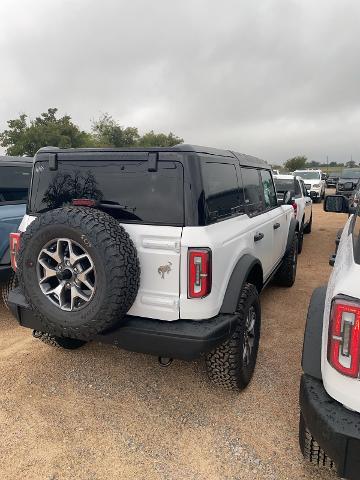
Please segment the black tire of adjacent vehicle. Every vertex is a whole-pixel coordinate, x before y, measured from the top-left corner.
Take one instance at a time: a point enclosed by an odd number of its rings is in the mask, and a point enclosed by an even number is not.
[[[77,349],[81,347],[88,342],[82,340],[69,338],[60,337],[54,336],[48,333],[41,332],[34,329],[33,333],[33,337],[52,347],[71,350]]]
[[[298,254],[301,254],[303,248],[304,232],[304,224],[302,223],[299,230],[298,235]]]
[[[293,237],[291,245],[289,249],[286,253],[283,259],[280,267],[276,274],[275,279],[278,285],[285,287],[292,287],[295,281],[296,277],[297,266],[298,250],[298,236],[296,232]]]
[[[330,469],[336,469],[335,464],[315,440],[311,433],[308,429],[305,423],[304,419],[302,415],[300,415],[299,430],[299,440],[300,448],[304,458],[314,465],[320,467],[324,467]]]
[[[311,216],[309,222],[304,228],[304,234],[310,234],[312,229],[312,224],[313,216],[311,212]]]
[[[215,384],[228,390],[239,391],[243,390],[249,383],[253,375],[255,368],[260,338],[261,316],[261,310],[258,291],[255,286],[249,283],[245,283],[241,291],[237,309],[238,317],[238,324],[232,336],[222,344],[206,355],[206,365],[209,378]],[[253,348],[251,358],[247,365],[244,364],[243,354],[244,350],[244,339],[246,324],[246,320],[249,310],[253,306],[256,314],[255,331]]]
[[[127,232],[113,217],[99,210],[81,207],[63,207],[42,214],[33,222],[22,236],[18,265],[18,279],[27,300],[41,324],[41,331],[60,337],[89,340],[99,333],[108,329],[121,321],[132,305],[138,292],[140,277],[140,269],[136,249]],[[96,269],[96,290],[89,304],[77,311],[63,311],[51,302],[40,289],[36,269],[39,252],[50,241],[57,238],[68,238],[74,240],[85,249],[91,257]]]
[[[1,297],[6,308],[9,309],[8,300],[10,291],[18,286],[18,280],[16,275],[13,271],[9,279],[1,285]]]

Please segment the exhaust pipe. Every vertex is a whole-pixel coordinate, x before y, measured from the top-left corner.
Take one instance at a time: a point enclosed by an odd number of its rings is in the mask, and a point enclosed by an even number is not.
[[[173,361],[173,358],[165,357],[158,357],[158,360],[161,367],[166,367],[170,366]]]

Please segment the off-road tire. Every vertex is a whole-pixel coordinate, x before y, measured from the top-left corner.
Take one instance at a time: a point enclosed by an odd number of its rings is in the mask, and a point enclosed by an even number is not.
[[[99,210],[83,207],[63,207],[42,214],[34,220],[23,235],[19,253],[18,270],[19,282],[27,301],[41,323],[41,331],[60,337],[89,340],[98,334],[118,324],[126,314],[134,302],[139,288],[140,270],[136,249],[125,229],[111,216]],[[96,290],[91,300],[82,309],[75,311],[64,311],[50,301],[40,288],[37,273],[37,263],[39,253],[46,243],[55,238],[68,238],[74,240],[86,250],[91,257],[96,269]]]
[[[319,467],[331,469],[335,470],[336,468],[335,464],[316,441],[307,427],[304,420],[301,414],[299,425],[299,442],[301,451],[305,459],[314,465]]]
[[[303,232],[305,233],[303,234],[310,234],[312,230],[312,224],[313,216],[311,212],[311,216],[309,222],[304,228]]]
[[[298,254],[301,254],[303,248],[304,232],[304,224],[302,223],[299,229],[298,236]]]
[[[239,391],[243,390],[249,383],[253,375],[255,368],[260,338],[261,316],[261,310],[258,291],[255,286],[249,283],[245,283],[241,291],[237,308],[238,318],[238,322],[235,330],[231,337],[222,344],[206,355],[206,364],[208,376],[213,383],[228,390]],[[243,358],[244,346],[244,339],[246,324],[246,318],[251,307],[254,307],[256,315],[254,343],[250,362],[246,365]]]
[[[278,285],[285,287],[292,287],[295,281],[296,277],[297,266],[298,250],[298,236],[296,232],[293,237],[291,245],[289,249],[286,253],[283,259],[280,267],[276,274],[275,279]]]
[[[33,337],[52,347],[72,350],[77,349],[81,347],[88,342],[82,340],[69,338],[57,337],[50,334],[34,330],[33,333]]]
[[[18,280],[16,274],[12,271],[10,278],[5,282],[1,285],[1,297],[4,304],[7,309],[9,309],[8,300],[10,291],[18,286]]]

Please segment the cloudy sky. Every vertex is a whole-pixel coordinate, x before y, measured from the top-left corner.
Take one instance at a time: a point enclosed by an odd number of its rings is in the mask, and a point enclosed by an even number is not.
[[[360,0],[348,0],[79,0],[0,0],[0,131],[6,127],[6,121],[24,112],[34,116],[52,106],[58,107],[61,113],[68,113],[83,129],[89,129],[92,120],[107,111],[123,125],[138,126],[141,132],[151,129],[175,133],[184,138],[186,142],[233,149],[259,156],[274,163],[283,161],[296,154],[306,154],[310,159],[344,161],[352,158],[360,163]]]

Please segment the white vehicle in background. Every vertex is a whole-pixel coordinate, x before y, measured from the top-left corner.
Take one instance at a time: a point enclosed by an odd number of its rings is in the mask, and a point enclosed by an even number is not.
[[[310,302],[305,333],[302,365],[304,373],[302,377],[300,389],[300,405],[301,411],[299,436],[302,453],[311,462],[320,466],[335,467],[339,476],[351,480],[358,480],[360,476],[360,206],[351,206],[343,195],[326,196],[324,207],[325,211],[351,214],[342,232],[334,263],[334,269],[327,286],[318,288],[314,292]],[[334,262],[332,255],[330,265]]]
[[[299,238],[298,247],[298,253],[301,253],[303,244],[303,239],[304,233],[307,234],[311,233],[313,216],[312,215],[312,201],[309,193],[306,189],[304,181],[300,177],[291,175],[275,175],[274,179],[277,192],[278,200],[283,200],[284,194],[288,191],[290,191],[292,198],[292,204],[298,225]]]
[[[322,179],[322,174],[321,170],[315,170],[307,169],[305,170],[297,170],[293,172],[293,176],[298,176],[304,180],[306,188],[310,193],[311,198],[316,202],[321,202],[322,198],[323,200],[325,196],[326,181]]]

